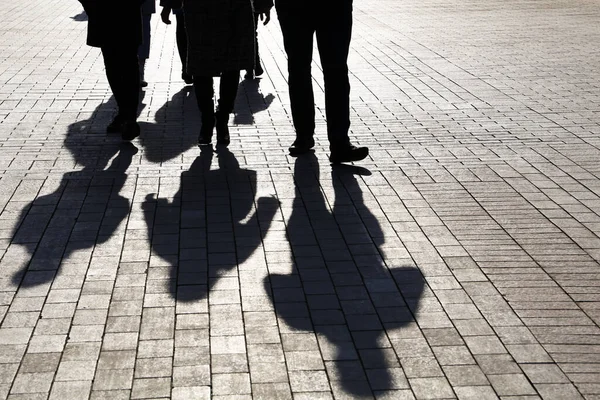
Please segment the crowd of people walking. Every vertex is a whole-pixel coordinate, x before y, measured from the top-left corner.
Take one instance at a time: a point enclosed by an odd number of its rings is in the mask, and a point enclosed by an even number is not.
[[[193,84],[201,120],[198,142],[201,146],[211,145],[214,131],[217,145],[226,146],[230,144],[229,117],[233,111],[241,71],[245,71],[245,79],[253,79],[264,73],[258,50],[258,26],[260,20],[266,25],[271,19],[271,9],[275,6],[283,36],[284,46],[288,59],[288,79],[292,116],[297,137],[289,149],[290,155],[297,156],[310,152],[315,144],[315,110],[311,71],[313,40],[315,35],[324,75],[327,127],[331,163],[358,161],[368,157],[368,148],[352,146],[348,135],[350,124],[350,88],[347,63],[352,31],[352,0],[330,0],[318,3],[314,0],[259,0],[160,0],[162,21],[169,25],[171,13],[176,17],[176,41],[182,64],[182,78],[186,84]],[[135,0],[117,4],[117,0],[80,0],[88,16],[88,45],[101,48],[108,81],[117,103],[118,113],[107,127],[107,132],[121,133],[123,140],[131,141],[140,135],[140,127],[136,120],[140,98],[139,89],[147,85],[144,74],[146,60],[150,57],[151,15],[156,12],[155,0]],[[214,100],[214,77],[220,78],[216,110]]]

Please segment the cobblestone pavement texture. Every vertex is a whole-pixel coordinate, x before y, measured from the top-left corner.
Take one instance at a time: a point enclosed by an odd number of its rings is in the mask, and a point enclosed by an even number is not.
[[[277,19],[259,31],[265,74],[261,80],[240,82],[230,150],[201,150],[195,145],[200,122],[192,90],[180,80],[181,67],[175,48],[174,28],[153,19],[153,38],[141,113],[142,135],[129,146],[104,130],[115,111],[98,50],[84,45],[86,24],[79,2],[63,0],[0,0],[0,333],[0,399],[349,399],[600,399],[600,10],[594,0],[355,0],[355,24],[350,63],[352,91],[352,142],[369,147],[372,155],[358,166],[333,168],[328,164],[321,72],[317,55],[313,64],[317,97],[317,146],[314,154],[294,159],[286,151],[294,138],[286,81],[286,60]]]

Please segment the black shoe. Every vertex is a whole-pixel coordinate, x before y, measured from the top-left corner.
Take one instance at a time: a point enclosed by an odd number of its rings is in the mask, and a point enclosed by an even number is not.
[[[193,84],[193,79],[192,75],[188,74],[184,72],[183,71],[181,77],[183,81],[187,84]]]
[[[125,123],[125,119],[120,115],[117,115],[109,125],[107,126],[106,131],[108,133],[120,133],[122,129],[122,125]]]
[[[306,153],[310,151],[314,147],[315,143],[313,137],[309,137],[307,138],[297,138],[289,149],[290,155],[295,156],[301,155]]]
[[[123,123],[121,132],[123,140],[130,141],[134,139],[140,135],[140,128],[139,124],[135,121],[127,121]]]
[[[229,114],[221,111],[217,111],[216,115],[215,113],[216,121],[217,143],[218,145],[227,146],[230,144],[230,135],[228,127],[229,118]]]
[[[148,85],[148,83],[146,81],[142,80],[140,82],[140,87],[147,87]]]
[[[215,126],[215,114],[213,113],[202,114],[202,124],[199,135],[198,140],[198,144],[202,146],[211,144],[214,126]]]
[[[261,65],[259,63],[255,69],[254,73],[255,77],[259,77],[259,76],[263,75],[264,71]]]
[[[364,159],[368,156],[369,152],[367,147],[357,147],[352,145],[341,149],[332,150],[329,159],[331,163],[336,164],[340,163],[347,162],[359,161]]]

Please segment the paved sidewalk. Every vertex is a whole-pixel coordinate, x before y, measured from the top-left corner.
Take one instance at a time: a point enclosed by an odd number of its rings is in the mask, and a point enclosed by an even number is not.
[[[358,165],[334,168],[328,164],[321,74],[318,59],[313,64],[318,112],[316,153],[295,159],[286,153],[294,137],[286,81],[286,60],[277,19],[259,32],[266,75],[258,81],[241,81],[229,150],[201,150],[195,145],[200,124],[193,91],[180,80],[181,67],[175,48],[174,25],[167,27],[153,17],[153,41],[141,116],[143,134],[130,145],[104,131],[115,110],[98,50],[85,46],[86,21],[76,0],[0,0],[0,233],[0,399],[369,399],[600,399],[600,11],[596,1],[530,0],[355,0],[355,29],[350,63],[352,91],[352,141],[370,147],[371,157]]]

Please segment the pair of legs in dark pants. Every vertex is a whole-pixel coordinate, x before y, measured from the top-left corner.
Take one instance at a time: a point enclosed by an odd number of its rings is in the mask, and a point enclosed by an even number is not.
[[[258,37],[258,24],[260,13],[254,13],[255,38],[254,39],[255,51],[255,55],[254,70],[246,70],[246,79],[251,79],[264,73],[261,63],[259,52]]]
[[[140,80],[137,50],[137,46],[116,44],[114,45],[101,47],[108,81],[118,106],[118,118],[125,122],[132,122],[136,120],[139,102],[139,94]]]
[[[276,5],[284,40],[284,45],[288,58],[289,87],[292,115],[297,137],[302,140],[312,140],[315,128],[315,111],[311,69],[313,45],[313,37],[315,33],[324,75],[326,110],[328,137],[331,151],[350,147],[348,132],[350,124],[349,111],[349,100],[350,88],[347,63],[352,29],[352,1],[327,0],[318,10],[308,7],[297,6],[288,0],[280,0]]]
[[[176,19],[176,39],[178,51],[182,65],[182,79],[187,83],[192,83],[192,76],[186,72],[187,56],[187,35],[186,31],[183,11],[180,9],[174,11]]]
[[[220,78],[219,97],[217,111],[215,114],[213,97],[214,97],[213,76],[194,76],[194,87],[199,109],[202,115],[202,125],[199,138],[199,144],[210,144],[212,136],[213,129],[216,125],[217,135],[217,143],[224,145],[230,144],[228,125],[229,116],[233,111],[235,101],[239,82],[239,71],[228,71],[222,73]]]

